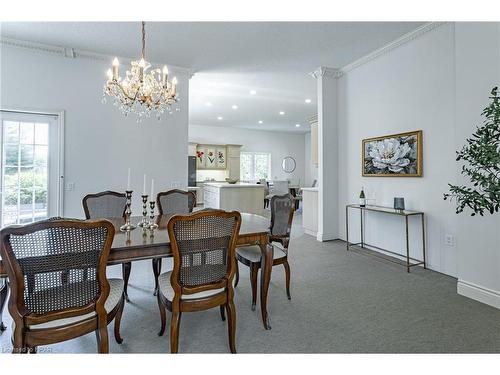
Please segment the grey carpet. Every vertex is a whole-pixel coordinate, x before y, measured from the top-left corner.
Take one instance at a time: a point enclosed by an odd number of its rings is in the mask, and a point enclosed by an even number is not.
[[[407,274],[405,268],[356,250],[346,252],[344,243],[340,241],[320,243],[300,230],[300,216],[293,228],[294,235],[290,248],[292,280],[292,300],[288,302],[285,292],[283,267],[274,267],[269,296],[269,308],[272,330],[266,332],[262,325],[259,310],[252,312],[248,268],[240,264],[241,278],[236,292],[237,322],[237,348],[240,353],[401,353],[500,352],[500,311],[456,294],[456,279],[434,272],[418,268]],[[153,278],[150,261],[133,262],[129,291],[131,302],[125,306],[122,328],[123,345],[115,344],[110,325],[110,353],[169,353],[168,323],[166,336],[158,337],[159,317],[156,299],[152,294]],[[179,352],[184,353],[228,353],[227,324],[221,321],[218,308],[204,312],[183,314],[181,322]],[[74,340],[40,349],[45,352],[68,353],[96,353],[95,335],[90,334]],[[10,318],[5,311],[4,316],[9,329],[0,336],[0,353],[10,349]],[[120,267],[111,267],[108,274],[115,277],[121,274]],[[163,261],[163,269],[169,268],[171,262]]]

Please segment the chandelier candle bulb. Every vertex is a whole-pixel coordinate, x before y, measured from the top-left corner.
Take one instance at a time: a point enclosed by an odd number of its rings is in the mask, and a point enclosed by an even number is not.
[[[162,79],[162,83],[165,88],[168,78],[168,69],[166,65],[164,65],[163,68],[162,74],[163,72]]]
[[[172,95],[175,96],[176,94],[177,79],[175,76],[172,80]]]
[[[114,80],[118,80],[119,72],[119,62],[117,58],[118,57],[115,57],[112,63],[112,72],[113,78]]]
[[[113,78],[113,74],[111,69],[108,69],[106,75],[107,73],[108,81],[111,81]]]

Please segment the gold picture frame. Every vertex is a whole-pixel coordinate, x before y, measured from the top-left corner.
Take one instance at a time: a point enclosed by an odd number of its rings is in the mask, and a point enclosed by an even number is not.
[[[365,139],[362,140],[362,151],[361,164],[363,177],[421,177],[423,173],[422,141],[423,142],[422,130],[408,132],[393,134]],[[393,158],[387,158],[387,153],[394,153]],[[398,152],[401,156],[397,157]]]

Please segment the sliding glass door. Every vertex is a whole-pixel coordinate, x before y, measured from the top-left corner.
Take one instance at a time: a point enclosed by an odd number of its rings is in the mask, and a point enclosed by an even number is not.
[[[1,181],[0,200],[0,227],[15,224],[25,224],[61,214],[62,205],[61,192],[62,177],[61,173],[62,139],[59,119],[57,115],[47,115],[6,111],[1,111],[0,134]]]

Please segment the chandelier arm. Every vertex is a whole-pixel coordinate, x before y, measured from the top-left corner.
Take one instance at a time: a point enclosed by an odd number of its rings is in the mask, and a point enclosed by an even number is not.
[[[129,96],[123,88],[119,83],[112,82],[112,84],[118,87],[124,96],[125,97],[129,100],[134,101],[136,100],[138,91],[136,93],[134,97]]]

